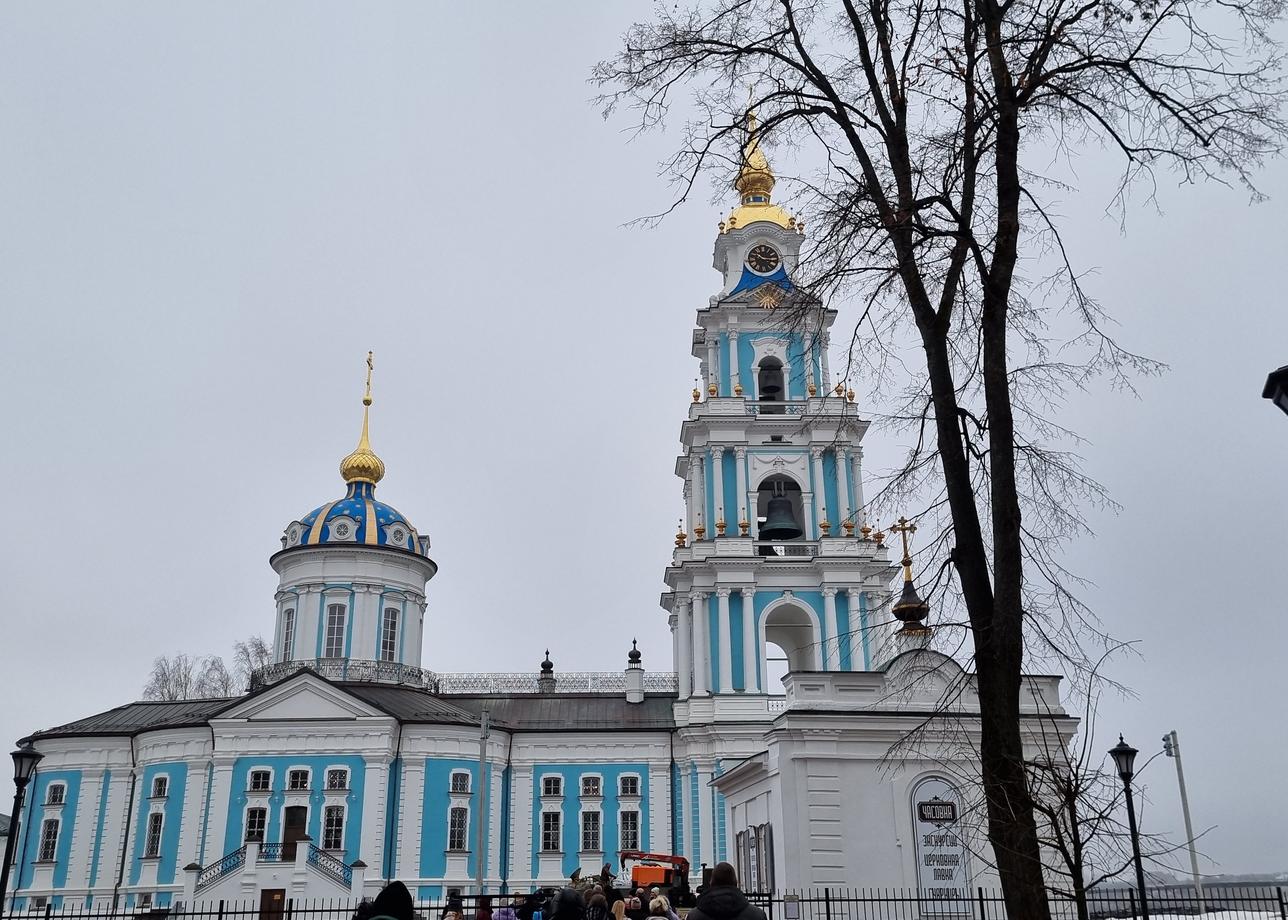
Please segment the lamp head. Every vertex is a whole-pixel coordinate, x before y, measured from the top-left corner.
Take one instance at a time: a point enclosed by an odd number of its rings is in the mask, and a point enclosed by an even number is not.
[[[1126,743],[1120,733],[1119,743],[1109,750],[1109,754],[1113,759],[1120,777],[1124,783],[1130,782],[1134,774],[1134,763],[1138,750]]]
[[[35,771],[37,764],[42,760],[44,755],[34,749],[30,741],[26,741],[19,749],[12,752],[11,756],[14,764],[14,783],[20,789],[25,788]]]

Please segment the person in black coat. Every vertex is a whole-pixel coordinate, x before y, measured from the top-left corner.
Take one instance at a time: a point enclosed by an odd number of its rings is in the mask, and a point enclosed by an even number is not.
[[[720,862],[712,869],[709,883],[698,897],[695,906],[688,913],[687,920],[767,920],[765,912],[751,904],[739,889],[736,871],[732,865],[726,862]]]

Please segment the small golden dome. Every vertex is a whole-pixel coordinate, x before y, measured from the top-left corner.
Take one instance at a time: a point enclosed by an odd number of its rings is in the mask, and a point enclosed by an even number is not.
[[[369,409],[372,403],[371,392],[371,377],[373,366],[373,354],[369,352],[367,360],[368,369],[365,395],[362,402],[364,407],[362,428],[359,443],[355,449],[340,462],[340,472],[345,483],[362,482],[377,484],[385,475],[385,464],[372,450],[369,441]]]
[[[735,209],[725,222],[730,231],[759,221],[768,221],[786,229],[796,229],[796,220],[782,208],[771,201],[771,194],[777,180],[759,145],[756,118],[754,112],[748,110],[747,117],[748,140],[743,150],[743,162],[733,185],[740,195],[740,206]]]

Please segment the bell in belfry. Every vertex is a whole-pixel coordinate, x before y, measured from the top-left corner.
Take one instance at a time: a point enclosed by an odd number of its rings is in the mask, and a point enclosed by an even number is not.
[[[791,540],[801,537],[804,532],[794,518],[792,499],[782,496],[777,496],[768,500],[765,522],[759,528],[760,538],[766,540]]]

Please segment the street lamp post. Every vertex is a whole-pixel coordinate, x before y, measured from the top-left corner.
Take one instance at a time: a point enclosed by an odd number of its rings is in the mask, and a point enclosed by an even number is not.
[[[8,890],[8,883],[18,831],[18,824],[25,794],[25,790],[38,764],[44,755],[36,751],[29,741],[11,754],[14,765],[14,777],[15,791],[13,803],[13,810],[6,842],[3,863],[0,867],[0,910],[2,910]]]
[[[1149,920],[1146,890],[1131,783],[1134,773],[1134,761],[1138,751],[1126,743],[1120,733],[1119,743],[1109,751],[1124,786],[1131,841],[1142,916],[1143,920]]]

